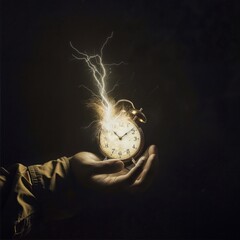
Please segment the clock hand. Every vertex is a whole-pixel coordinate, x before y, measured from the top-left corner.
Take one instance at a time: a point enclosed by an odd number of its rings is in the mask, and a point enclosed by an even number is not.
[[[130,132],[134,129],[133,128],[131,129],[122,136],[120,137],[121,139],[125,136]]]
[[[120,140],[121,140],[121,136],[120,138],[117,133],[114,131],[113,132],[119,139]]]

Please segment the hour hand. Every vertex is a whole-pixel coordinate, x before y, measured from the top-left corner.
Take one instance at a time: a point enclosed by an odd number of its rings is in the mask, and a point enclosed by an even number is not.
[[[120,140],[121,140],[121,136],[120,138],[117,133],[114,131],[113,132],[119,139]]]

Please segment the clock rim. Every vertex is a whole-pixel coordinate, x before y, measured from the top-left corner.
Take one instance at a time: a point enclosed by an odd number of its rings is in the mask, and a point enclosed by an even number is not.
[[[126,158],[122,158],[124,159],[117,158],[120,159],[122,161],[126,162],[131,161],[131,159],[137,158],[141,153],[143,149],[145,141],[144,134],[142,128],[138,126],[136,122],[133,120],[128,120],[133,123],[138,130],[140,134],[141,139],[139,149],[133,156]],[[107,156],[107,155],[101,147],[100,140],[100,136],[102,132],[102,129],[101,129],[98,135],[98,144],[99,142],[98,146],[100,151],[103,156],[108,158],[111,159],[111,156]]]

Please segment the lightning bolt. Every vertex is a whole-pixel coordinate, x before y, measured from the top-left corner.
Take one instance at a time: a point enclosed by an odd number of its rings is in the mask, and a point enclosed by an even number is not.
[[[117,109],[114,99],[109,98],[108,93],[112,91],[107,92],[106,87],[106,82],[108,75],[105,66],[108,66],[124,64],[124,62],[108,64],[103,64],[103,49],[107,44],[109,40],[113,37],[113,32],[105,41],[102,46],[100,50],[100,54],[89,55],[86,53],[79,51],[70,41],[70,46],[74,49],[77,55],[73,54],[71,55],[77,60],[84,60],[87,65],[91,71],[94,80],[98,89],[98,94],[95,93],[90,89],[84,86],[87,89],[95,96],[95,101],[91,102],[91,106],[95,109],[99,116],[99,121],[101,126],[107,129],[111,128],[117,118],[122,117],[124,112]],[[116,85],[112,88],[114,89]]]

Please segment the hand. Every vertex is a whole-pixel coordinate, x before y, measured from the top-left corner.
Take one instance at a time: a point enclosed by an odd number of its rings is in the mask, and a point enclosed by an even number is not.
[[[146,190],[152,182],[153,179],[157,171],[158,165],[158,157],[157,150],[156,146],[152,145],[146,151],[139,159],[135,167],[134,167],[129,171],[125,169],[122,161],[118,159],[112,159],[103,161],[93,153],[85,152],[81,152],[73,156],[70,160],[71,168],[74,175],[78,183],[87,187],[99,190],[108,191],[127,191],[131,192],[142,191]]]

